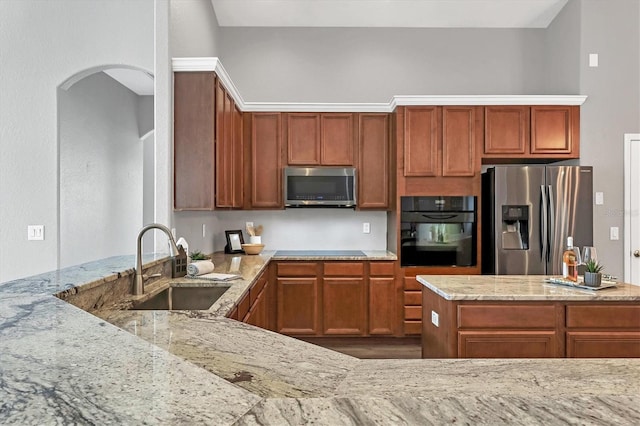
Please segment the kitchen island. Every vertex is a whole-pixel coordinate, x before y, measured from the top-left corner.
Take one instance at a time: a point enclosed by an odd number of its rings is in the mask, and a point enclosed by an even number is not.
[[[587,360],[551,359],[523,360],[468,359],[416,360],[360,360],[224,317],[233,297],[239,297],[271,260],[271,253],[242,257],[241,276],[221,300],[208,311],[110,311],[102,305],[100,314],[115,325],[52,295],[84,287],[108,287],[133,273],[133,256],[116,257],[0,284],[0,424],[9,424],[249,424],[450,424],[546,424],[569,423],[594,424],[638,424],[640,418],[640,359],[599,359]],[[215,257],[216,271],[223,272],[233,264],[229,256]],[[145,265],[163,261],[147,259]]]
[[[422,338],[423,358],[615,358],[640,357],[640,286],[618,283],[608,288],[593,289],[555,284],[550,277],[532,275],[526,276],[473,276],[421,275],[416,278],[423,286],[423,327]]]

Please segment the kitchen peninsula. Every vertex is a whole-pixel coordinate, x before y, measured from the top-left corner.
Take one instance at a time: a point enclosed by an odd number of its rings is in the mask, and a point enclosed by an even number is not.
[[[416,280],[423,285],[423,328],[422,338],[423,358],[545,358],[550,357],[585,358],[640,357],[640,286],[618,283],[613,287],[594,290],[554,284],[546,281],[547,277],[538,275],[516,276],[475,276],[419,275]]]
[[[225,317],[237,298],[255,281],[273,259],[271,252],[256,256],[241,256],[240,278],[209,311],[102,311],[116,326],[52,295],[64,291],[69,295],[82,292],[82,288],[108,288],[133,273],[134,256],[115,257],[0,284],[0,424],[48,424],[57,422],[91,424],[325,424],[396,424],[491,423],[548,424],[559,423],[637,424],[640,420],[640,359],[598,359],[586,360],[554,359],[520,360],[516,359],[360,360]],[[232,256],[219,255],[213,259],[218,272],[229,272]],[[147,258],[145,269],[162,261]]]

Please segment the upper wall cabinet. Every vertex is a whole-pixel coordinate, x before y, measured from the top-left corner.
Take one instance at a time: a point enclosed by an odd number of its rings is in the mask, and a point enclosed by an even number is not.
[[[404,132],[404,176],[411,177],[459,177],[474,176],[480,169],[475,151],[479,139],[482,135],[482,108],[471,106],[447,106],[443,107],[431,106],[405,107]]]
[[[283,209],[282,178],[282,113],[249,113],[247,119],[250,137],[249,145],[250,149],[250,165],[248,185],[251,189],[248,208],[259,209]]]
[[[242,112],[237,108],[233,99],[218,80],[216,86],[216,114],[215,118],[216,136],[216,208],[239,208],[243,206],[243,161]]]
[[[486,106],[485,111],[485,136],[483,157],[487,163],[494,159],[547,159],[554,160],[579,158],[579,106]]]
[[[352,166],[354,162],[354,114],[348,113],[290,113],[286,115],[287,153],[287,163],[291,166]]]
[[[381,210],[388,209],[390,197],[390,176],[391,172],[390,161],[390,119],[389,114],[371,113],[360,113],[358,117],[358,151],[359,155],[358,168],[358,183],[357,204],[359,209],[376,209]]]
[[[174,209],[179,210],[212,210],[216,208],[240,208],[243,204],[243,180],[242,113],[236,106],[233,99],[218,80],[213,72],[184,72],[174,74]]]
[[[215,205],[215,121],[214,123],[216,79],[214,72],[186,72],[174,74],[174,209],[179,210],[213,210]]]

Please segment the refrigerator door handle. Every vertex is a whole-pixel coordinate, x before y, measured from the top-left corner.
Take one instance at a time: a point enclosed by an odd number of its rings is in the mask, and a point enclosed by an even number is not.
[[[547,263],[551,258],[551,253],[554,248],[551,245],[551,241],[554,241],[555,229],[554,225],[555,223],[555,211],[553,190],[552,186],[548,184],[548,189],[547,193],[548,197],[549,224],[549,239],[548,254]]]
[[[546,263],[548,256],[548,229],[547,231],[548,222],[547,224],[548,213],[547,196],[545,186],[541,184],[540,188],[541,192],[541,200],[540,217],[541,221],[540,234],[541,256],[541,260]]]

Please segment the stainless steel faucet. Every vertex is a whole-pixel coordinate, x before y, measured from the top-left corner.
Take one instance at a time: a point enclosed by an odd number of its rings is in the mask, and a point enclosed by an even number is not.
[[[133,290],[133,295],[140,295],[144,293],[144,281],[145,277],[142,273],[142,240],[144,233],[150,229],[158,229],[164,232],[168,237],[171,246],[172,256],[179,256],[179,251],[171,231],[164,225],[156,223],[152,223],[143,227],[140,231],[137,238],[137,249],[136,272]]]

